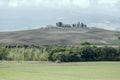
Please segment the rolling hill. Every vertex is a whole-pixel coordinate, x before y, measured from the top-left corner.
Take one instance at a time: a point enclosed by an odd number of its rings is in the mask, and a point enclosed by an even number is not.
[[[32,44],[37,45],[50,45],[54,44],[67,45],[73,45],[80,44],[81,41],[87,41],[91,43],[91,44],[104,45],[119,45],[120,43],[120,38],[119,40],[120,34],[120,32],[116,31],[107,30],[98,28],[68,28],[52,27],[45,27],[47,28],[43,28],[30,30],[17,31],[11,32],[1,32],[0,35],[0,44],[9,45],[34,45]]]

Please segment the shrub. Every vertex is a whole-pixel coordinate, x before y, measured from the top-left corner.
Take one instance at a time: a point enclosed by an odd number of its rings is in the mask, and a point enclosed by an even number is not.
[[[43,53],[41,54],[40,55],[39,60],[42,61],[48,61],[49,55],[48,53]]]
[[[56,52],[58,53],[54,53],[52,56],[53,61],[55,61],[59,60],[60,61],[64,61],[65,54],[64,56],[63,52]]]
[[[84,45],[92,45],[88,42],[82,42],[79,44]]]

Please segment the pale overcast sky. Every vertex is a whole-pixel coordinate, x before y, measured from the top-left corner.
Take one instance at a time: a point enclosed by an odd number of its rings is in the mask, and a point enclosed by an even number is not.
[[[43,27],[50,24],[53,25],[58,21],[61,21],[65,23],[74,23],[80,21],[81,21],[87,24],[91,27],[97,27],[114,30],[120,30],[120,0],[0,0],[0,31],[18,30],[25,29],[38,28]]]

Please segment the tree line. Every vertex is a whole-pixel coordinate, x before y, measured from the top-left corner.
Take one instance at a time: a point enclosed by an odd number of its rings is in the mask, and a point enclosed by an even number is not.
[[[75,27],[80,28],[87,28],[87,25],[82,22],[80,22],[72,24],[65,24],[62,22],[57,22],[56,25],[57,27],[70,28],[74,27],[73,28]]]
[[[17,61],[52,61],[67,62],[71,62],[88,61],[120,61],[120,47],[107,47],[109,46],[100,47],[88,45],[82,45],[74,46],[76,45],[68,46],[63,46],[53,45],[51,46],[46,46],[34,47],[20,48],[18,47],[14,48],[10,48],[2,46],[0,46],[0,60],[4,60]]]

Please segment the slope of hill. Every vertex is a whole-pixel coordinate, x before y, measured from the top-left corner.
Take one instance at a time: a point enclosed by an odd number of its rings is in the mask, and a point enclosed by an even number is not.
[[[0,44],[11,45],[34,45],[32,44],[37,45],[49,45],[56,44],[67,45],[80,44],[81,41],[87,41],[93,44],[104,44],[102,45],[111,44],[115,45],[118,44],[119,46],[120,42],[119,38],[120,36],[120,32],[107,30],[103,29],[95,28],[68,28],[52,27],[46,27],[48,28],[43,28],[31,30],[18,31],[12,32],[1,32],[0,35]]]

